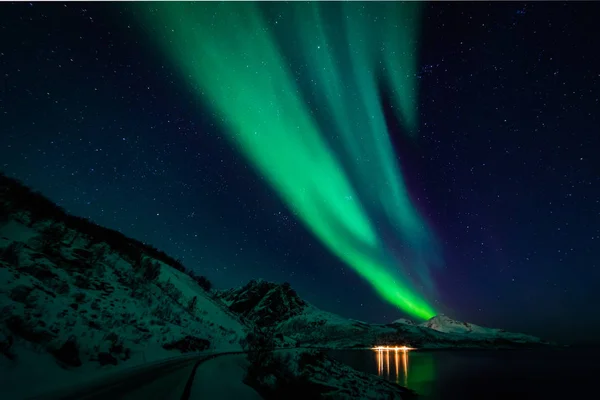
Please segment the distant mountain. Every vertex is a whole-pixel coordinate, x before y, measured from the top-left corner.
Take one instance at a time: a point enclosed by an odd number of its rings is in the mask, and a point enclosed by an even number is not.
[[[537,337],[525,334],[512,332],[508,332],[502,329],[482,327],[471,323],[457,321],[450,318],[443,314],[440,314],[419,325],[424,327],[448,334],[458,334],[471,337],[492,338],[502,339],[522,343],[538,343],[542,341]]]
[[[471,323],[455,321],[444,315],[439,315],[418,326],[408,319],[400,319],[388,324],[371,324],[349,319],[321,310],[300,298],[289,284],[278,284],[259,280],[250,282],[241,288],[222,291],[216,294],[232,311],[249,320],[256,326],[273,329],[275,333],[291,338],[300,345],[336,348],[361,347],[371,347],[377,344],[405,344],[422,348],[503,348],[539,346],[545,344],[541,339],[525,334],[506,332],[500,329],[485,328]]]
[[[400,318],[392,322],[394,324],[403,324],[410,325],[414,325],[416,324],[412,321],[408,319],[404,318]]]
[[[70,215],[42,195],[0,173],[0,383],[3,398],[28,398],[53,389],[64,388],[96,378],[106,373],[190,352],[243,350],[256,326],[276,327],[283,333],[285,323],[294,331],[293,321],[306,321],[309,314],[317,321],[328,320],[328,328],[337,321],[344,328],[339,332],[345,336],[350,330],[347,325],[362,324],[319,311],[301,299],[288,284],[252,281],[240,289],[215,292],[206,278],[195,274],[164,252],[85,219]],[[277,391],[284,385],[309,384],[317,391],[347,392],[362,398],[411,398],[411,391],[373,375],[359,372],[310,349],[272,353],[271,365],[278,365],[278,379],[260,362],[257,370],[265,372],[263,384]],[[273,343],[277,347],[297,345],[296,340],[278,332]],[[252,374],[248,365],[243,367],[248,372],[225,377],[238,384]]]
[[[437,331],[447,333],[468,334],[472,333],[494,335],[500,331],[497,329],[484,328],[474,324],[454,320],[442,314],[440,314],[421,324],[420,325]]]
[[[0,374],[4,379],[3,393],[14,391],[20,399],[55,384],[60,373],[65,382],[90,377],[107,369],[122,368],[172,356],[178,353],[205,350],[240,350],[250,331],[257,327],[272,330],[278,347],[368,348],[380,344],[409,345],[421,348],[491,348],[532,346],[545,344],[539,338],[460,322],[441,315],[419,325],[402,318],[389,324],[371,324],[346,318],[321,310],[302,299],[288,283],[279,284],[256,279],[240,288],[219,291],[211,290],[209,281],[187,269],[177,260],[157,249],[87,220],[70,215],[46,198],[13,179],[0,174]]]

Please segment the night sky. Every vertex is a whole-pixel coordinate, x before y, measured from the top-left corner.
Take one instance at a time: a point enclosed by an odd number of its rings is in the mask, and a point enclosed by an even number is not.
[[[435,309],[456,319],[563,340],[593,340],[600,332],[600,161],[600,37],[596,22],[600,4],[576,3],[424,4],[420,28],[416,76],[418,87],[418,120],[414,135],[408,135],[394,116],[389,87],[381,83],[379,93],[394,153],[411,200],[439,242],[442,265],[431,269],[435,290],[424,297]],[[181,70],[140,25],[129,4],[21,3],[0,5],[0,169],[51,198],[68,211],[158,247],[211,280],[219,288],[239,286],[254,278],[290,282],[303,298],[326,310],[369,322],[389,322],[407,314],[381,298],[370,285],[314,235],[253,166],[229,141],[220,122],[198,97],[197,88],[181,77]],[[286,14],[265,3],[263,10],[266,24],[285,25]]]

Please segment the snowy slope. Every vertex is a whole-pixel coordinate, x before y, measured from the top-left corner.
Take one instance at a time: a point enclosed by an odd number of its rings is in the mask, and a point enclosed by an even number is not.
[[[333,340],[348,338],[363,334],[368,329],[369,325],[359,321],[350,320],[329,312],[323,311],[301,299],[288,283],[280,284],[259,280],[253,280],[241,288],[222,291],[217,293],[217,297],[221,299],[230,309],[252,323],[262,328],[269,328],[274,329],[276,333],[292,339],[300,344],[311,341],[312,337],[326,338]],[[311,337],[306,337],[309,332]]]
[[[52,387],[62,381],[80,376],[88,378],[93,375],[177,355],[183,352],[209,349],[240,350],[239,340],[246,335],[246,328],[238,317],[228,311],[220,301],[216,301],[189,276],[159,261],[146,256],[145,261],[160,265],[160,274],[151,281],[145,280],[141,272],[104,243],[97,243],[55,221],[32,223],[26,213],[16,213],[0,225],[0,383],[4,393],[17,393],[19,397]],[[65,236],[50,249],[42,249],[40,238],[48,228],[60,226]],[[30,381],[35,376],[36,385],[23,384],[23,380]],[[99,261],[90,261],[93,254],[101,254]]]
[[[442,314],[440,314],[421,324],[420,325],[437,331],[446,333],[469,334],[495,335],[500,331],[497,329],[484,328],[474,324],[456,321]]]
[[[333,348],[368,347],[381,344],[403,344],[426,348],[461,347],[509,347],[542,343],[538,338],[454,321],[444,316],[437,317],[419,326],[407,320],[399,320],[387,325],[369,324],[320,310],[302,299],[287,283],[279,284],[257,280],[237,289],[211,291],[205,281],[186,270],[181,263],[156,249],[80,218],[71,216],[42,196],[0,174],[0,385],[4,393],[19,398],[53,388],[58,385],[173,356],[184,352],[218,350],[241,350],[240,340],[257,327],[272,330],[277,347],[314,346]]]
[[[357,337],[362,338],[372,328],[369,324],[344,318],[338,315],[321,310],[309,304],[302,314],[293,317],[278,324],[277,329],[281,333],[294,339],[302,344],[311,344],[316,338],[321,342],[323,338],[328,342],[332,342],[340,340],[347,341]]]
[[[410,325],[414,325],[414,322],[408,319],[404,318],[400,318],[392,322],[392,324],[401,324]]]
[[[465,335],[471,337],[479,337],[483,340],[502,340],[511,341],[517,343],[540,343],[541,339],[530,335],[513,332],[507,332],[501,329],[483,327],[470,323],[457,321],[441,314],[419,325],[436,331],[451,334]]]

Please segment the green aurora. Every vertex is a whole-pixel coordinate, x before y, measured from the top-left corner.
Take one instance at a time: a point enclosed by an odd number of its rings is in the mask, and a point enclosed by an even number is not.
[[[425,299],[425,292],[432,296],[433,285],[429,276],[430,264],[436,253],[435,241],[410,199],[391,145],[382,109],[378,86],[382,82],[389,88],[395,109],[407,132],[413,135],[417,125],[416,48],[420,6],[416,3],[290,3],[284,4],[167,2],[136,5],[136,15],[144,29],[181,71],[182,78],[194,88],[205,105],[213,111],[228,138],[272,187],[310,231],[333,253],[370,283],[380,296],[412,316],[425,319],[435,316],[435,312]],[[412,251],[411,262],[403,262],[390,250],[387,238],[378,231],[381,218],[393,229],[395,240]]]

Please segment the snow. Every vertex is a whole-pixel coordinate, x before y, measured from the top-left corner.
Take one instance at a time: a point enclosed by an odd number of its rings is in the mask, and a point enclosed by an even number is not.
[[[498,330],[488,328],[484,328],[474,324],[456,321],[442,314],[440,314],[423,323],[420,325],[440,332],[448,333],[471,334],[469,333],[488,335],[496,334]]]
[[[374,345],[382,344],[401,345],[422,348],[495,348],[526,344],[541,344],[541,339],[517,333],[511,333],[498,329],[484,328],[477,325],[453,320],[443,315],[438,316],[420,325],[406,319],[399,319],[390,324],[369,324],[361,321],[349,319],[320,309],[303,300],[288,286],[257,280],[237,289],[230,289],[217,294],[229,307],[258,325],[272,328],[274,333],[283,335],[286,343],[295,341],[297,346],[331,348],[370,348]]]
[[[249,364],[245,354],[231,355],[221,356],[204,362],[199,365],[195,375],[191,392],[190,399],[205,399],[238,400],[236,399],[258,400],[262,397],[251,387],[243,383]]]
[[[178,341],[188,336],[209,340],[211,349],[228,350],[240,350],[239,340],[245,336],[245,327],[240,319],[196,284],[190,277],[161,262],[161,275],[156,282],[146,283],[139,278],[131,279],[135,274],[131,264],[122,259],[119,254],[108,249],[104,261],[95,266],[87,266],[82,270],[81,255],[105,244],[92,244],[83,236],[69,229],[56,255],[50,256],[38,250],[35,239],[51,222],[40,223],[30,227],[26,215],[0,226],[0,256],[11,243],[22,243],[18,266],[0,258],[0,350],[11,339],[12,343],[9,347],[10,359],[0,353],[0,385],[3,389],[3,396],[11,393],[17,398],[62,386],[67,386],[82,378],[93,378],[109,372],[175,356],[181,352],[163,348],[163,344]],[[71,337],[76,341],[81,366],[68,366],[57,361],[51,352],[63,346]],[[182,294],[178,303],[163,293],[160,284],[168,281]],[[110,355],[116,364],[99,365],[99,354]],[[185,307],[193,296],[197,297],[196,310],[191,312]],[[169,312],[165,314],[156,313],[160,306]],[[36,385],[26,384],[33,381]]]
[[[223,306],[218,300],[214,300],[208,297],[202,289],[187,275],[170,267],[163,264],[160,280],[171,280],[182,293],[185,303],[195,296],[198,296],[198,308],[202,310],[203,318],[210,323],[232,332],[237,339],[233,342],[228,342],[220,343],[219,349],[225,351],[234,351],[241,350],[238,340],[245,336],[246,329],[238,317],[232,313],[225,311]]]
[[[414,325],[414,322],[408,319],[404,318],[400,318],[392,322],[394,324],[399,324]]]
[[[150,257],[151,261],[160,265],[160,274],[155,281],[144,280],[131,264],[104,243],[92,243],[84,234],[66,228],[66,238],[51,251],[42,249],[38,240],[42,232],[56,221],[31,224],[27,213],[16,213],[0,229],[0,385],[4,399],[20,398],[94,379],[118,371],[179,355],[179,351],[165,349],[164,345],[182,344],[181,348],[199,350],[209,343],[207,352],[241,350],[240,341],[254,325],[273,327],[278,346],[314,346],[326,348],[347,348],[370,347],[379,343],[415,345],[421,348],[494,347],[501,338],[501,345],[542,343],[538,338],[456,321],[441,314],[419,326],[403,318],[386,325],[370,324],[323,311],[303,300],[289,286],[254,280],[241,288],[218,292],[206,292],[190,276]],[[247,365],[244,356],[222,356],[201,365],[194,392],[201,393],[227,393],[233,398],[252,398],[256,392],[242,383]],[[17,262],[6,257],[5,249],[16,242],[22,245]],[[101,261],[91,263],[88,257],[98,252],[105,254]],[[76,354],[65,354],[73,341]],[[195,310],[188,307],[192,298],[197,298]],[[320,379],[326,380],[326,370]]]
[[[192,363],[185,367],[167,372],[152,380],[129,395],[118,396],[124,400],[135,400],[139,399],[148,400],[181,400],[181,395],[184,391],[188,380],[193,371],[194,363]]]
[[[311,338],[327,338],[328,341],[333,341],[339,339],[348,339],[354,336],[359,336],[365,333],[369,329],[369,325],[362,322],[349,320],[338,315],[321,310],[309,304],[302,314],[293,317],[281,323],[276,327],[278,331],[295,339],[301,341],[308,339],[306,336],[307,332]]]
[[[86,377],[91,372],[85,367],[79,370],[67,370],[57,367],[55,359],[49,353],[40,353],[25,347],[20,347],[15,351],[19,361],[16,364],[5,357],[0,357],[0,385],[2,393],[2,398],[6,400],[22,398],[40,394],[40,388],[47,388],[54,387],[57,382],[75,382],[82,377]]]
[[[26,243],[39,234],[39,232],[27,226],[23,223],[15,219],[13,219],[8,221],[4,226],[0,226],[0,238],[4,238],[8,237],[14,241]]]
[[[539,338],[521,333],[507,332],[501,329],[489,328],[479,326],[471,323],[456,321],[443,314],[434,317],[419,326],[425,327],[440,332],[452,334],[464,335],[477,338],[486,339],[503,339],[518,343],[538,343],[542,341]]]

